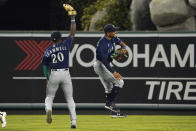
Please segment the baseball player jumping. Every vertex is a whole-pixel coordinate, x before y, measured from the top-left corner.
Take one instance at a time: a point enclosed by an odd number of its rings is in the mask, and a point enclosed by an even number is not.
[[[125,115],[121,113],[120,112],[115,105],[115,99],[119,92],[120,88],[122,88],[124,84],[124,82],[121,75],[114,70],[110,65],[113,59],[112,56],[114,54],[115,50],[115,44],[120,45],[122,49],[123,48],[126,48],[126,44],[119,39],[116,35],[116,33],[117,27],[111,24],[107,24],[104,28],[105,36],[99,39],[96,50],[96,61],[94,64],[94,70],[99,77],[105,89],[106,99],[106,101],[105,108],[111,110],[112,112],[111,118],[112,117],[125,117]]]
[[[6,120],[6,116],[7,116],[6,112],[0,112],[0,120],[2,124],[2,128],[5,128],[7,123]]]
[[[59,86],[63,89],[64,95],[67,102],[68,108],[70,113],[71,123],[71,128],[76,128],[76,118],[75,103],[73,99],[73,90],[72,83],[69,71],[69,56],[70,50],[72,43],[72,41],[75,35],[76,29],[76,24],[75,20],[76,12],[70,5],[66,4],[62,5],[71,17],[71,21],[70,32],[69,36],[63,41],[61,37],[61,33],[57,31],[51,33],[51,38],[53,41],[53,45],[46,49],[43,56],[42,61],[43,68],[44,74],[47,79],[47,83],[46,94],[45,103],[46,117],[47,123],[52,123],[52,106],[55,95],[56,92]]]

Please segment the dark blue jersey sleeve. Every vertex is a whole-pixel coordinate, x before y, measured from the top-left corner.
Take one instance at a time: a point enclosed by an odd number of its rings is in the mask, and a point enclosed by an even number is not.
[[[115,44],[120,45],[122,46],[120,47],[122,48],[126,48],[126,47],[121,45],[121,41],[122,42],[120,39],[121,38],[115,37],[114,36],[113,40]]]
[[[121,41],[120,38],[116,37],[113,38],[113,39],[115,43],[115,44],[120,45]]]
[[[69,51],[71,49],[72,43],[72,38],[70,36],[66,38],[67,39],[63,41],[63,45],[64,43],[66,47]]]

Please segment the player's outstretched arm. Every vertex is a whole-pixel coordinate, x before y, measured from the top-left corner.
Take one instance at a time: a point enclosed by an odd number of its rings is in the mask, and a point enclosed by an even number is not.
[[[76,24],[75,17],[77,14],[77,13],[73,7],[71,5],[67,4],[63,4],[64,9],[68,12],[68,15],[71,16],[71,23],[70,28],[70,32],[69,36],[73,39],[75,35],[76,29]]]
[[[70,32],[69,36],[73,39],[75,35],[76,29],[76,27],[75,16],[71,16],[71,23],[70,28]]]

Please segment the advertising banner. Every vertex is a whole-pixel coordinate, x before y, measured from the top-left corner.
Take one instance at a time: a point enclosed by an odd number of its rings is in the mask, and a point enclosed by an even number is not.
[[[118,37],[127,44],[127,48],[129,56],[126,60],[120,63],[113,61],[112,67],[123,76],[125,84],[121,90],[117,100],[118,103],[133,104],[196,104],[196,60],[195,56],[196,50],[196,35],[193,33],[119,33]],[[50,33],[0,33],[1,55],[1,77],[0,98],[0,103],[43,103],[45,98],[46,81],[42,71],[41,61],[43,53],[52,43],[50,39]],[[99,33],[77,33],[72,46],[69,63],[72,79],[74,91],[74,98],[77,103],[105,103],[105,98],[104,89],[98,77],[93,70],[93,64],[96,59],[95,54],[97,42],[105,34]],[[62,90],[59,88],[56,95],[55,102],[60,103],[65,102],[64,96]],[[68,33],[63,33],[63,37],[67,37]],[[117,45],[116,48],[120,48]]]

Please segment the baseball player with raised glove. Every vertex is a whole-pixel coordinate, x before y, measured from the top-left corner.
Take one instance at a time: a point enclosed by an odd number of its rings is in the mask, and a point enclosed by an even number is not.
[[[119,61],[122,59],[122,56],[126,56],[127,54],[126,48],[126,44],[119,39],[116,35],[116,33],[117,27],[111,24],[106,24],[104,28],[105,35],[101,38],[100,39],[98,42],[96,50],[96,61],[94,64],[94,70],[99,77],[105,89],[106,101],[105,108],[111,110],[112,114],[111,117],[125,117],[125,115],[121,113],[120,112],[117,108],[115,104],[115,99],[118,94],[119,94],[120,88],[122,88],[124,84],[124,82],[121,75],[113,69],[110,65],[110,64],[115,58],[118,62]],[[122,47],[120,49],[115,51],[115,44],[119,45]]]
[[[53,102],[56,92],[57,91],[59,87],[61,87],[64,93],[65,98],[67,102],[68,108],[70,113],[71,127],[72,128],[76,128],[76,118],[75,103],[73,97],[73,90],[71,78],[69,71],[69,57],[70,51],[72,44],[73,39],[75,35],[76,29],[75,15],[77,14],[73,7],[67,4],[63,4],[63,6],[68,13],[71,17],[71,21],[70,32],[69,36],[64,40],[62,40],[61,33],[57,31],[52,32],[51,34],[51,38],[53,42],[53,45],[47,48],[43,55],[42,62],[44,74],[47,79],[46,97],[45,100],[46,120],[48,124],[52,123],[52,108]]]

